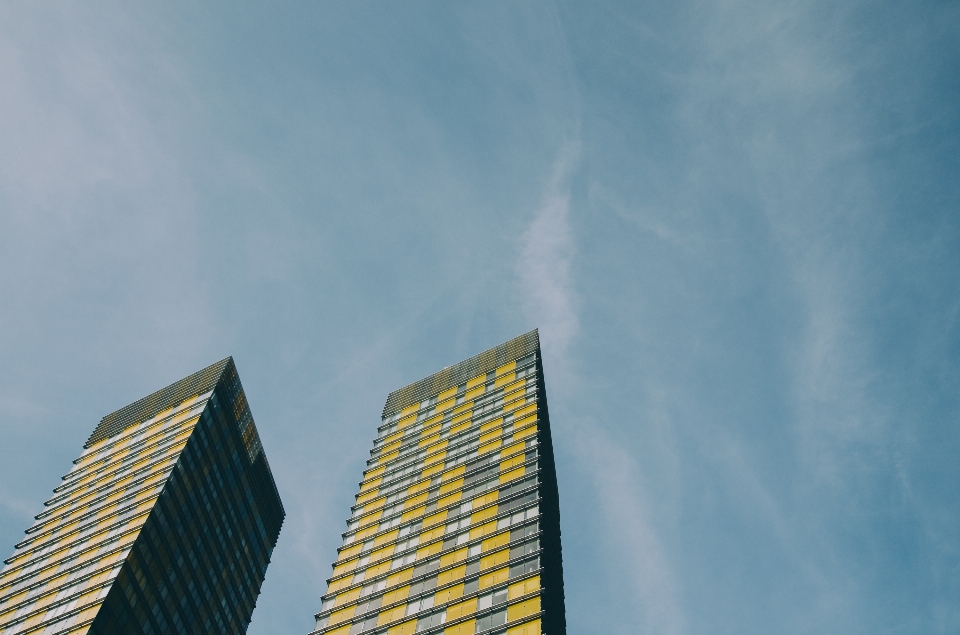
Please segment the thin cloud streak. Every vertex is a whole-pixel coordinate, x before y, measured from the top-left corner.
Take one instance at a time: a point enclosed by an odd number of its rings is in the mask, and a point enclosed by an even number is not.
[[[539,328],[544,348],[558,360],[563,360],[579,328],[579,321],[576,311],[576,297],[570,270],[575,251],[575,244],[569,220],[570,204],[569,177],[576,165],[579,154],[578,143],[569,143],[562,151],[555,165],[554,172],[543,198],[543,202],[523,236],[518,268],[526,316]]]

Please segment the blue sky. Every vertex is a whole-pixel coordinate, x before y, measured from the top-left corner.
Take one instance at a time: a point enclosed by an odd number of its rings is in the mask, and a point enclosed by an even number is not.
[[[229,354],[234,355],[288,514],[249,632],[304,634],[310,629],[386,393],[536,326],[541,330],[559,473],[569,632],[573,633],[959,633],[960,610],[960,3],[688,1],[658,3],[235,2],[93,3],[6,2],[0,6],[0,544],[11,549],[101,416]]]

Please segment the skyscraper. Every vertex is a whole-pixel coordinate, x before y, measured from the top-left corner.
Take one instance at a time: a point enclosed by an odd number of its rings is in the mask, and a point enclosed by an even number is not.
[[[523,635],[565,635],[565,622],[558,496],[538,333],[532,331],[390,394],[356,499],[313,633],[317,635],[408,635],[414,633],[454,635],[494,634]]]
[[[0,572],[0,634],[196,634],[245,632],[284,518],[284,511],[232,358],[228,358],[104,417],[85,444],[83,451]]]

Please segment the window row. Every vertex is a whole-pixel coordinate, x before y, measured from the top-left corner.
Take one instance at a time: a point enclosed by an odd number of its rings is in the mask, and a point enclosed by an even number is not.
[[[435,407],[442,396],[444,401],[454,400],[453,406],[459,405],[466,400],[466,393],[474,391],[482,383],[485,387],[496,380],[497,371],[490,371],[484,375],[478,376],[460,385],[455,389],[444,391],[438,395],[427,399],[417,404],[415,408],[408,408],[385,418],[383,424],[379,427],[380,437],[385,437],[397,429],[399,423],[415,413],[417,420],[422,420],[430,417],[436,411]],[[535,356],[533,354],[517,361],[513,366],[503,368],[502,376],[506,375],[512,371],[517,378],[530,374],[535,373]]]

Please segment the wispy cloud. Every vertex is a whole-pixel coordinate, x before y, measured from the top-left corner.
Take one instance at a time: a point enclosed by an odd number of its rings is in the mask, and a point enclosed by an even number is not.
[[[544,194],[542,204],[524,233],[518,266],[526,317],[539,328],[544,348],[557,359],[565,358],[568,349],[579,328],[579,322],[576,310],[576,295],[571,276],[571,265],[575,252],[575,243],[570,223],[570,176],[579,159],[579,142],[570,142],[563,147],[554,167],[554,171]]]

